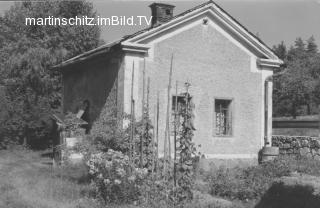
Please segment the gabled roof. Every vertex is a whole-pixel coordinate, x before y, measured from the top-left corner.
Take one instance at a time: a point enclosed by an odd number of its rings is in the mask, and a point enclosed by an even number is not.
[[[102,53],[108,53],[112,47],[114,47],[117,45],[124,45],[129,46],[126,44],[137,39],[142,36],[146,36],[150,34],[158,32],[172,24],[177,23],[185,17],[193,15],[193,13],[199,12],[206,9],[211,9],[217,14],[221,16],[227,22],[224,24],[229,24],[245,39],[251,44],[263,53],[266,56],[257,61],[259,64],[267,66],[276,67],[280,66],[283,63],[267,45],[260,39],[252,33],[235,19],[224,10],[221,7],[211,0],[177,15],[172,18],[165,23],[151,27],[146,28],[130,35],[123,36],[122,38],[118,40],[101,46],[97,48],[84,53],[65,61],[58,65],[54,66],[54,68],[62,68],[71,64],[83,61],[93,56],[98,55]],[[140,45],[133,45],[134,47],[138,47],[146,49],[149,48],[138,44]]]

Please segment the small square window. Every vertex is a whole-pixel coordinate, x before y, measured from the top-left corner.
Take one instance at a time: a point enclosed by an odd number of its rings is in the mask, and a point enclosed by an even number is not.
[[[230,98],[229,100],[223,99],[215,99],[215,105],[214,103],[215,113],[215,135],[220,136],[231,136],[232,134],[232,101]]]

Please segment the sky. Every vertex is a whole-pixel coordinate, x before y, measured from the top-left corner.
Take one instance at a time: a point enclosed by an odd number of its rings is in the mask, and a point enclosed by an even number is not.
[[[320,47],[320,0],[215,0],[215,2],[254,34],[258,34],[259,38],[263,40],[270,47],[284,41],[286,45],[293,45],[296,38],[301,37],[305,40],[313,35]],[[136,15],[151,17],[151,11],[148,6],[155,1],[150,1],[146,0],[142,1],[121,0],[116,1],[108,0],[91,0],[100,17],[109,17],[113,15],[120,16],[138,16]],[[108,42],[119,39],[124,35],[131,34],[148,26],[146,24],[139,26],[102,26],[102,31],[101,38]],[[164,3],[168,3],[176,6],[174,10],[174,16],[184,11],[202,3],[206,1],[172,1],[168,2],[162,1]],[[9,9],[13,2],[7,1],[0,1],[0,16],[5,10]]]

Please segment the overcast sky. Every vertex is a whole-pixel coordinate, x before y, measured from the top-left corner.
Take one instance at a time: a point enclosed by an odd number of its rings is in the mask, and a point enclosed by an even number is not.
[[[299,37],[306,39],[313,35],[320,47],[320,0],[216,0],[215,2],[236,19],[254,34],[259,33],[259,37],[270,47],[283,41],[288,45],[292,45],[295,39]],[[108,17],[112,15],[123,16],[134,16],[141,15],[150,16],[151,12],[149,6],[153,1],[125,1],[93,0],[94,6],[101,17]],[[146,25],[140,26],[102,26],[102,38],[107,42],[118,39],[124,35],[132,33],[148,26]],[[176,6],[174,13],[175,15],[202,3],[206,1],[170,1],[171,4]],[[0,15],[11,6],[14,2],[0,2]]]

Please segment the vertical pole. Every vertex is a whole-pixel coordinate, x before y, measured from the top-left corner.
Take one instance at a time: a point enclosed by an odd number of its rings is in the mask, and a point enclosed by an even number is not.
[[[131,87],[131,113],[130,111],[131,115],[131,125],[129,148],[129,159],[131,166],[132,164],[133,151],[134,129],[134,102],[133,95],[134,79],[134,63],[133,61],[132,72],[132,78],[131,82],[132,80]]]
[[[142,107],[141,114],[143,130],[142,134],[140,138],[140,168],[144,167],[143,166],[143,144],[145,137],[144,139],[145,135],[145,123],[146,125],[145,118],[145,111],[144,113],[145,109],[145,105],[144,107],[145,103],[145,69],[146,67],[145,62],[145,58],[144,60],[143,77],[143,87],[142,85],[143,89],[142,102]]]
[[[159,150],[159,106],[160,108],[159,103],[159,90],[157,93],[157,97],[156,112],[156,146],[157,144],[156,149],[156,167],[158,170],[158,166]]]
[[[178,115],[178,81],[176,81],[176,85],[175,100],[175,104],[174,121],[174,186],[176,186],[176,146],[177,140],[176,142],[177,138],[177,131],[178,119],[177,121]]]
[[[135,100],[133,100],[132,103],[133,108],[132,115],[132,134],[131,132],[132,136],[132,149],[133,165],[135,162],[135,153],[136,149],[135,144]]]
[[[167,104],[166,121],[165,139],[164,144],[164,158],[165,162],[168,158],[168,162],[170,165],[171,153],[170,130],[169,126],[170,127],[169,123],[170,121],[170,114],[169,116],[170,110],[170,103],[171,89],[172,71],[173,59],[173,55],[172,53],[171,59],[169,77],[169,81],[167,95]],[[164,172],[166,172],[166,164],[164,164]],[[167,151],[167,142],[168,144],[169,154]]]
[[[156,167],[156,163],[155,161],[157,158],[156,157],[155,144],[156,126],[156,105],[154,105],[154,109],[153,110],[154,113],[153,116],[154,114],[153,119],[153,128],[152,143],[152,176]]]
[[[149,119],[149,99],[150,83],[150,79],[148,76],[147,83],[147,98],[146,115],[146,119],[145,117],[146,121],[145,120],[146,129],[146,133],[145,131],[146,139],[145,137],[146,141],[145,141],[146,143],[146,147],[145,147],[147,151],[146,156],[149,158],[147,158],[148,168],[149,168],[150,163],[149,165],[150,154],[149,149],[150,151],[150,144],[151,146],[149,138],[150,135],[149,134],[149,121],[147,119]]]

